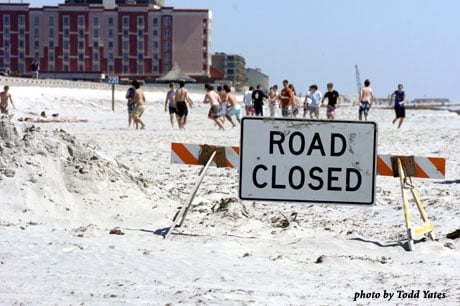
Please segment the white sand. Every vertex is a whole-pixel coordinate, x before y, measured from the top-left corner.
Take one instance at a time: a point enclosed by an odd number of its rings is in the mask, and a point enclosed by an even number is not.
[[[446,180],[414,180],[429,217],[434,221],[436,241],[420,241],[413,252],[405,251],[404,244],[406,235],[399,180],[391,177],[377,177],[376,205],[371,207],[235,201],[231,203],[228,210],[213,212],[212,205],[238,197],[238,170],[211,168],[198,192],[184,225],[166,240],[159,233],[170,225],[172,218],[194,184],[200,167],[170,164],[170,142],[239,145],[239,128],[220,131],[206,117],[208,107],[201,104],[203,93],[192,94],[196,106],[191,111],[186,132],[171,128],[168,115],[163,110],[164,92],[147,90],[146,130],[128,130],[124,94],[127,87],[117,86],[115,112],[111,112],[111,89],[97,89],[21,86],[17,84],[10,88],[17,108],[12,121],[18,130],[20,138],[8,144],[0,138],[0,305],[369,305],[460,305],[460,241],[445,238],[447,234],[460,228],[460,118],[456,113],[428,110],[408,111],[407,120],[399,130],[392,124],[393,110],[372,108],[369,118],[378,122],[378,154],[409,154],[447,158]],[[42,111],[65,118],[89,119],[89,123],[24,123],[16,120]],[[357,118],[357,108],[346,105],[338,110],[338,119],[353,120]],[[283,218],[297,212],[297,219],[285,228],[279,227]],[[422,223],[414,203],[411,210],[414,223]],[[118,226],[125,235],[110,235],[109,231]],[[355,293],[362,291],[370,296],[354,301]],[[438,292],[439,298],[428,298],[423,291]],[[398,290],[419,295],[398,297]],[[385,293],[395,293],[389,303]],[[320,116],[325,117],[324,107]]]

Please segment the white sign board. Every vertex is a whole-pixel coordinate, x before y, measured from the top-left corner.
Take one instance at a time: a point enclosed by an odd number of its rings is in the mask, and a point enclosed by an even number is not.
[[[242,200],[290,201],[322,203],[353,204],[361,204],[370,205],[374,203],[375,193],[377,146],[376,140],[377,128],[375,122],[314,120],[252,117],[244,117],[241,126],[240,161],[240,174],[239,195]]]

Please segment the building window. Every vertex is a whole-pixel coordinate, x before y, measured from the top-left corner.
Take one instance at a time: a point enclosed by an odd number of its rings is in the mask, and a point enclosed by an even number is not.
[[[128,74],[129,72],[129,71],[128,67],[129,69],[128,65],[123,65],[123,72],[124,74]]]
[[[33,32],[34,37],[39,37],[39,28],[35,28],[34,27]]]
[[[140,74],[144,74],[144,66],[140,64],[137,66],[137,73]]]
[[[84,16],[78,16],[78,25],[80,26],[84,26],[85,18]]]
[[[158,26],[159,22],[158,23],[158,19],[159,18],[155,17],[153,19],[153,24],[154,26]]]
[[[66,52],[62,55],[64,56],[64,61],[68,62],[69,60],[69,54],[70,53]]]
[[[78,56],[78,61],[83,62],[84,60],[84,54],[83,53],[79,53]]]
[[[93,37],[95,38],[99,38],[99,29],[94,29],[93,32]]]
[[[39,52],[35,52],[34,54],[34,58],[38,58],[36,59],[40,58],[40,53]]]
[[[158,36],[158,30],[156,29],[154,30],[153,31],[153,36],[156,37]]]
[[[143,41],[139,41],[138,44],[137,48],[138,48],[139,51],[143,51],[144,47],[144,45]]]
[[[38,26],[39,24],[39,17],[38,16],[34,16],[33,19],[33,25]]]
[[[113,29],[109,29],[108,33],[108,37],[111,38],[115,37],[114,36],[114,32]]]
[[[81,49],[79,50],[84,49],[84,41],[79,41],[78,44],[78,49]]]
[[[93,48],[99,48],[99,41],[94,41],[93,44]]]
[[[169,29],[165,29],[164,32],[164,38],[170,39],[169,38],[171,37],[171,33]]]
[[[34,49],[39,49],[40,44],[39,40],[34,40]]]
[[[19,30],[19,34],[20,36],[24,36],[25,34],[25,29],[24,28],[20,28]]]
[[[158,59],[158,53],[154,53],[153,56],[153,60],[157,61]]]
[[[114,45],[113,41],[109,41],[108,44],[108,49],[111,50],[112,50]]]
[[[54,16],[49,16],[49,18],[47,19],[49,19],[48,23],[50,23],[47,25],[51,26],[54,26]]]
[[[138,59],[139,61],[143,61],[144,59],[144,58],[143,54],[139,53],[141,54],[138,54]]]
[[[144,31],[142,30],[138,30],[138,38],[143,38],[144,34]]]
[[[54,41],[49,41],[49,47],[50,49],[54,49],[55,46]]]
[[[70,22],[69,16],[65,15],[67,16],[63,16],[63,25],[67,26],[71,23]]]
[[[158,72],[158,65],[153,65],[153,70],[154,72]]]
[[[129,32],[126,28],[124,31],[123,29],[123,35],[124,37],[128,37],[129,36]]]
[[[54,58],[54,51],[53,53],[52,51],[48,53],[48,57],[49,61],[54,61],[55,56]]]
[[[108,53],[108,59],[111,61],[113,61],[114,58],[113,53],[109,52],[111,53]]]
[[[95,26],[99,26],[99,18],[98,17],[94,17],[93,20],[93,25]]]
[[[138,16],[137,21],[138,26],[143,26],[144,24],[144,18],[142,16]]]
[[[109,17],[108,21],[108,25],[111,26],[115,25],[114,24],[114,18],[113,17]]]
[[[99,65],[98,64],[94,64],[93,67],[93,71],[97,72],[97,71],[101,70],[99,68]]]
[[[54,28],[49,28],[49,37],[54,37]]]
[[[63,40],[63,48],[65,49],[69,49],[69,41],[65,40],[64,42]]]
[[[171,57],[169,53],[163,53],[163,58],[165,62],[169,62],[171,61]]]
[[[129,25],[129,16],[123,16],[122,21],[124,27],[130,26]]]
[[[67,65],[64,65],[64,71],[67,72],[69,71],[69,65],[65,64]]]
[[[68,28],[66,28],[63,30],[63,34],[64,38],[69,38],[70,34],[70,32]]]
[[[158,41],[154,41],[153,44],[153,48],[158,49],[159,45]]]
[[[10,16],[8,15],[4,15],[3,19],[3,23],[5,26],[9,26],[10,24]]]
[[[114,66],[112,65],[108,65],[108,72],[110,73],[114,73]]]
[[[19,15],[18,20],[20,25],[24,25],[25,23],[25,16],[23,15]]]
[[[55,69],[55,67],[53,63],[49,63],[48,67],[48,71],[54,71]]]
[[[129,41],[123,41],[123,50],[129,50]]]
[[[20,49],[24,49],[24,41],[23,40],[19,40],[18,44],[18,48]]]
[[[80,38],[84,38],[84,30],[83,29],[79,29],[78,32],[78,37]]]
[[[93,55],[93,60],[98,61],[99,61],[99,53],[98,52],[94,52]]]
[[[9,28],[4,28],[4,34],[5,36],[9,36],[10,35],[10,31]]]
[[[128,61],[129,58],[128,53],[123,53],[123,61]]]
[[[166,51],[170,51],[171,47],[171,45],[169,41],[165,41],[163,44],[163,50]]]
[[[170,65],[166,64],[164,65],[163,66],[163,71],[166,72],[171,70]]]
[[[171,26],[172,22],[172,20],[170,16],[165,16],[163,19],[164,25],[167,26]]]

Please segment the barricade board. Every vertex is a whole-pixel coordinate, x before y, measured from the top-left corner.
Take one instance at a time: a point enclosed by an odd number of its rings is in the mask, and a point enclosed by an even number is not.
[[[377,146],[377,126],[375,122],[314,120],[276,118],[244,117],[241,124],[239,197],[244,200],[288,201],[318,203],[373,205],[375,197],[376,168]]]

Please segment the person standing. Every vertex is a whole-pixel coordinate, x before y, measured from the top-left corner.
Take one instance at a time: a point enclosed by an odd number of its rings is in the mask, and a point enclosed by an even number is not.
[[[240,123],[241,121],[241,108],[235,96],[231,91],[230,87],[229,86],[225,84],[223,87],[223,91],[224,90],[226,94],[225,101],[227,101],[227,105],[228,109],[227,108],[226,116],[229,121],[232,125],[234,128],[236,125],[231,116],[235,116],[237,121]]]
[[[188,108],[187,103],[192,109],[193,103],[193,102],[189,95],[187,89],[185,88],[185,84],[184,80],[179,82],[179,87],[180,87],[176,92],[175,97],[177,114],[178,118],[179,127],[181,130],[185,130],[185,126],[187,122],[188,110]]]
[[[174,127],[174,117],[176,117],[179,127],[179,119],[177,116],[177,112],[175,100],[175,94],[176,92],[175,87],[175,83],[171,82],[169,86],[169,90],[166,95],[164,107],[166,113],[169,109],[169,111],[171,126]]]
[[[279,97],[280,97],[281,106],[282,114],[283,117],[291,117],[292,112],[291,111],[292,106],[294,97],[294,95],[293,91],[289,88],[289,84],[288,80],[284,80],[283,83],[283,89],[282,89]]]
[[[376,100],[374,95],[373,90],[370,86],[370,82],[367,78],[364,82],[364,88],[363,86],[360,90],[359,100],[358,98],[360,104],[359,109],[359,120],[362,120],[363,113],[364,114],[364,118],[367,122],[368,118],[368,114],[373,102]]]
[[[127,91],[125,97],[127,100],[128,121],[128,128],[130,127],[133,120],[132,114],[135,108],[136,104],[134,100],[134,94],[135,92],[134,83],[138,81],[134,80],[132,81],[132,85]]]
[[[14,109],[15,107],[15,106],[13,102],[11,94],[9,92],[9,86],[7,85],[4,86],[4,91],[0,93],[0,113],[4,114],[8,114],[8,101],[10,101],[13,106]]]
[[[277,85],[273,85],[270,89],[268,96],[268,98],[270,114],[271,117],[275,117],[278,113],[279,105],[279,98],[278,87]]]
[[[133,98],[136,106],[132,114],[136,129],[140,128],[139,127],[139,123],[141,125],[141,129],[145,129],[145,125],[141,118],[144,112],[145,108],[145,97],[144,93],[140,87],[140,82],[135,80],[133,83],[134,89],[135,89]]]
[[[38,79],[39,75],[39,67],[40,69],[39,62],[35,59],[34,59],[31,65],[32,74],[32,78],[34,79]]]
[[[406,96],[404,91],[403,90],[403,86],[402,84],[398,84],[398,89],[391,94],[390,101],[394,101],[394,107],[396,118],[392,121],[393,125],[399,118],[399,121],[398,128],[400,128],[402,124],[405,117],[405,108]]]
[[[244,93],[244,97],[243,100],[245,107],[246,116],[253,116],[254,114],[254,109],[252,103],[252,93],[254,89],[253,85],[252,87],[251,85],[248,90]]]
[[[311,102],[309,105],[310,118],[313,119],[316,117],[316,119],[319,119],[319,111],[321,104],[322,95],[320,91],[318,90],[318,86],[315,84],[311,85],[310,84],[309,90],[307,94],[305,100],[308,96],[311,100]]]
[[[268,98],[266,94],[262,91],[261,86],[260,84],[256,86],[256,91],[255,89],[252,93],[252,102],[254,106],[255,114],[255,116],[264,116],[263,113],[263,107],[264,103],[263,102],[265,98]]]
[[[209,84],[205,84],[206,94],[204,98],[203,103],[205,104],[210,103],[209,118],[211,119],[217,124],[220,130],[224,130],[224,124],[221,117],[222,117],[221,99],[218,93],[215,92],[213,86]]]
[[[336,115],[336,110],[339,104],[341,98],[339,94],[336,90],[333,89],[333,83],[328,83],[327,86],[327,91],[323,97],[321,101],[321,105],[323,104],[325,99],[329,100],[328,101],[327,108],[327,119],[334,120]]]

